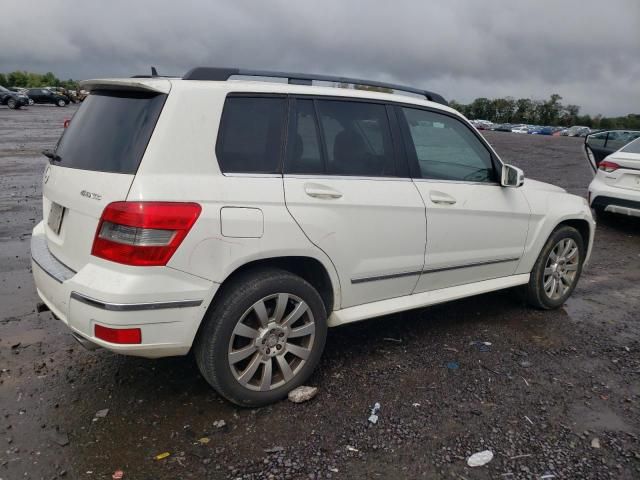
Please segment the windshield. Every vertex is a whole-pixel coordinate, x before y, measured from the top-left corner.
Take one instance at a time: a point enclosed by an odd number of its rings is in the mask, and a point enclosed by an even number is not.
[[[136,172],[165,101],[166,95],[149,92],[111,91],[94,91],[86,98],[60,140],[55,153],[61,158],[58,166],[97,171],[131,174]]]
[[[0,86],[0,91],[9,92],[9,90],[4,87]]]

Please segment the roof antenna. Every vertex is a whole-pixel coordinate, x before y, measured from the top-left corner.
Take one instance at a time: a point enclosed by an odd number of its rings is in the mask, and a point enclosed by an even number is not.
[[[151,69],[151,76],[153,77],[157,77],[158,75],[156,68],[152,66]]]

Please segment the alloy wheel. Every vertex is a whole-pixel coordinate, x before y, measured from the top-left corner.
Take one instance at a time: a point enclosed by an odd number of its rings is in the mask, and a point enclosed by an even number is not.
[[[277,293],[263,298],[251,306],[242,316],[236,325],[230,338],[228,350],[228,364],[235,379],[245,388],[256,391],[269,391],[282,386],[292,380],[305,364],[310,356],[314,345],[316,326],[312,312],[308,304],[298,297],[287,293]]]
[[[564,238],[557,243],[550,252],[546,262],[543,277],[543,288],[548,298],[555,300],[562,298],[575,282],[579,265],[580,258],[578,244],[571,238]]]

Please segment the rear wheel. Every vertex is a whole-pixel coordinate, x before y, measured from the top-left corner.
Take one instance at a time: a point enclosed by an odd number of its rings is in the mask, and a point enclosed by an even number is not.
[[[582,237],[575,228],[568,226],[563,226],[556,229],[550,236],[540,254],[533,268],[527,290],[527,299],[530,304],[540,309],[551,309],[561,307],[573,291],[580,277],[586,251]]]
[[[256,407],[271,403],[285,397],[290,390],[302,384],[313,372],[323,351],[327,328],[325,307],[318,292],[304,279],[285,271],[273,269],[246,272],[223,287],[213,308],[208,312],[194,348],[197,363],[202,374],[217,392],[232,402],[242,406]]]

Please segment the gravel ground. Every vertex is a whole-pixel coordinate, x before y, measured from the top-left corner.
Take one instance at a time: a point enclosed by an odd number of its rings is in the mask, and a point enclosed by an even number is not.
[[[320,387],[316,399],[299,405],[285,401],[257,410],[239,409],[220,399],[201,378],[191,357],[148,360],[82,350],[50,313],[35,313],[37,298],[29,269],[29,234],[41,216],[40,183],[46,160],[38,152],[54,145],[64,121],[76,109],[36,106],[18,111],[0,110],[0,474],[0,479],[110,479],[115,470],[124,470],[124,479],[393,478],[517,479],[640,478],[640,222],[610,217],[600,219],[592,260],[570,302],[558,311],[542,312],[527,308],[512,291],[500,292],[330,330],[324,358],[309,384]],[[557,184],[583,196],[592,175],[581,153],[582,139],[489,132],[485,134],[504,160],[522,167],[529,177]],[[495,455],[486,467],[469,468],[465,460],[470,454],[488,449]],[[374,402],[382,404],[377,425],[366,421]],[[477,346],[474,341],[491,342],[490,348]],[[157,461],[163,451],[171,454]],[[95,415],[108,408],[106,416]]]

